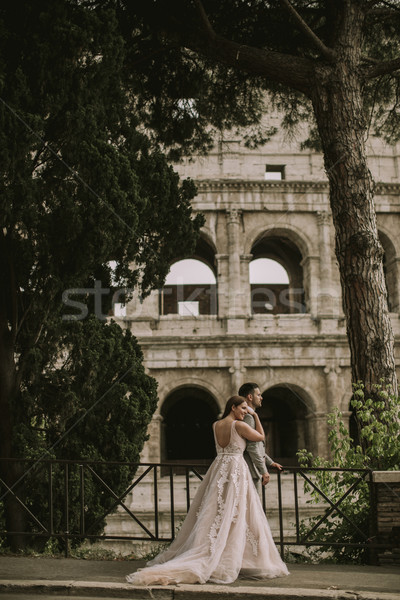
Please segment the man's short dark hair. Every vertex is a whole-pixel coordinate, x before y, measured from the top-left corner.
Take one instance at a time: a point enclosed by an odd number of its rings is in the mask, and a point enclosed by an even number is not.
[[[252,382],[243,383],[238,392],[238,395],[244,398],[246,398],[249,394],[253,394],[254,390],[260,386],[256,383]]]

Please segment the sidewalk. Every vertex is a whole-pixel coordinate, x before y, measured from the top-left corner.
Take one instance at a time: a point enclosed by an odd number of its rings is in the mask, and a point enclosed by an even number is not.
[[[136,587],[125,582],[125,576],[144,565],[144,561],[101,561],[55,558],[0,557],[0,597],[12,600],[16,600],[23,595],[24,599],[37,594],[47,597],[129,598],[137,600],[151,599],[164,600],[248,600],[316,600],[321,599],[342,600],[400,600],[400,567],[377,567],[373,566],[288,564],[291,575],[287,577],[269,580],[255,581],[241,579],[230,585],[218,585],[210,584],[200,585],[156,586],[150,588]]]

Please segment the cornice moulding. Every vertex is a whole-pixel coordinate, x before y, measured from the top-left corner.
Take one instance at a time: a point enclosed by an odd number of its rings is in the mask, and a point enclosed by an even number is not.
[[[198,188],[199,192],[213,192],[246,190],[269,191],[280,191],[284,192],[291,191],[306,192],[310,193],[315,192],[319,193],[324,192],[329,193],[329,185],[327,181],[307,181],[285,180],[274,181],[254,180],[232,179],[215,179],[199,180],[193,179],[194,182]],[[375,195],[387,194],[394,195],[400,195],[400,183],[388,183],[380,182],[375,184]]]

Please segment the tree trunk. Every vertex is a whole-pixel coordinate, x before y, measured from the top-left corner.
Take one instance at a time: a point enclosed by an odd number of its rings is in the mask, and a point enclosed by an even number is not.
[[[316,73],[316,85],[312,100],[324,152],[325,166],[330,186],[330,202],[336,235],[335,248],[340,271],[343,299],[343,306],[347,322],[347,332],[351,354],[352,376],[354,382],[360,381],[365,385],[366,393],[370,395],[374,384],[384,380],[397,392],[397,384],[394,355],[394,337],[388,309],[387,296],[383,267],[383,249],[379,241],[373,195],[373,180],[367,165],[365,143],[367,132],[362,104],[361,85],[358,66],[360,62],[362,11],[355,2],[349,4],[337,50],[339,56],[333,67],[321,67]]]

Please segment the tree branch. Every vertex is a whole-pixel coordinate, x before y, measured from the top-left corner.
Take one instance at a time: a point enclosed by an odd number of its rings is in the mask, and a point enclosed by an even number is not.
[[[202,25],[204,30],[210,38],[215,38],[216,36],[215,32],[209,20],[204,8],[201,0],[194,0],[196,8],[196,10],[200,18],[200,21]]]
[[[399,69],[400,69],[400,57],[392,60],[384,62],[379,63],[371,66],[365,70],[365,78],[371,79],[382,75],[389,74],[393,73]]]
[[[291,14],[299,28],[313,44],[322,54],[325,58],[331,61],[335,58],[335,54],[333,50],[327,47],[322,41],[312,30],[302,18],[300,15],[288,0],[280,0],[280,2],[287,10]]]
[[[201,24],[197,29],[189,31],[184,27],[175,27],[171,29],[166,28],[163,32],[163,36],[170,44],[183,47],[196,52],[203,56],[236,69],[242,70],[250,75],[262,77],[281,84],[288,85],[299,91],[309,95],[312,80],[316,71],[312,61],[306,58],[268,50],[235,42],[216,34],[208,20],[205,22],[200,13],[201,0],[195,0],[199,9],[198,14]]]

